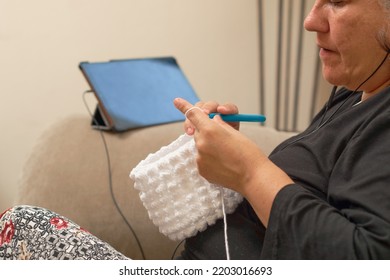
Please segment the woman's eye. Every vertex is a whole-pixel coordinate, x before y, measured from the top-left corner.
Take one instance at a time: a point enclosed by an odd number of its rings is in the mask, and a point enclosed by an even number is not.
[[[335,0],[330,0],[330,3],[335,6],[339,6],[343,5],[345,1]]]

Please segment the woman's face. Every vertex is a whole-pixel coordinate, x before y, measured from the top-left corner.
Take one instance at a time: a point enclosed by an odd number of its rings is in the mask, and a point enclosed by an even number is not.
[[[344,86],[352,90],[356,88],[374,72],[386,55],[383,45],[379,41],[379,34],[387,29],[389,18],[388,11],[376,0],[316,0],[315,4],[306,19],[304,25],[308,31],[313,31],[317,33],[317,43],[320,49],[320,56],[323,66],[323,74],[326,80],[334,85]],[[361,89],[367,92],[374,91],[390,80],[390,63],[387,62]]]

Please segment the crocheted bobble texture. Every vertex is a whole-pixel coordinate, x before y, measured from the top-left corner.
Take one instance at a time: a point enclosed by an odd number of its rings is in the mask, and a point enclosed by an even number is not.
[[[146,159],[140,162],[130,173],[130,178],[134,180],[134,186],[139,192],[140,197],[151,219],[155,225],[159,227],[159,231],[173,240],[181,240],[193,236],[199,231],[205,230],[208,225],[214,224],[216,220],[223,217],[221,195],[223,194],[225,209],[226,214],[232,213],[243,198],[240,194],[231,190],[210,183],[198,174],[195,157],[197,153],[193,137],[184,134],[169,145],[163,147],[155,153],[148,155]]]

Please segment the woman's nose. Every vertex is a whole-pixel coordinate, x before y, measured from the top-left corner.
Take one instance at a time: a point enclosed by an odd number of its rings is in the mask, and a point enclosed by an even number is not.
[[[323,6],[321,6],[316,3],[311,10],[305,19],[304,23],[304,27],[307,31],[324,33],[328,31],[329,27],[328,20],[327,22],[326,12]]]

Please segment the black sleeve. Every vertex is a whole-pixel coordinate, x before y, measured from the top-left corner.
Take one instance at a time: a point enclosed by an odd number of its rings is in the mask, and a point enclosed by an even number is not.
[[[388,114],[368,123],[351,139],[334,167],[329,182],[327,195],[326,199],[319,197],[308,189],[296,184],[287,186],[280,191],[274,201],[264,242],[262,257],[266,259],[390,259],[390,124]]]

